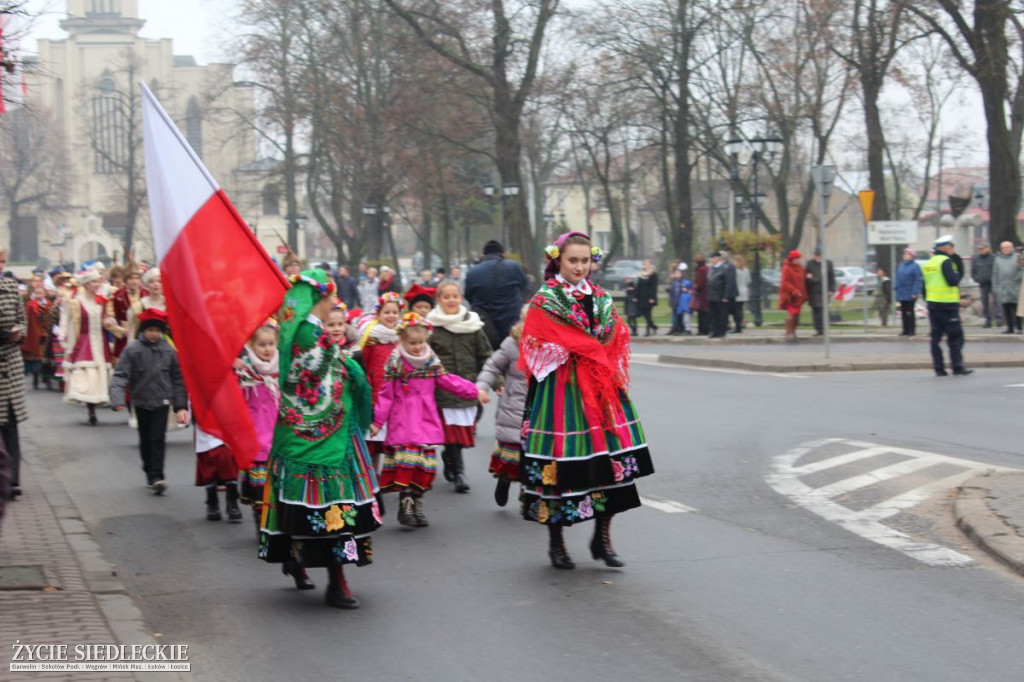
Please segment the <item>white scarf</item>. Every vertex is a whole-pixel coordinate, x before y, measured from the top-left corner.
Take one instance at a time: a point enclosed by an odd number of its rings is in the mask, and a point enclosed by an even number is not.
[[[443,313],[440,306],[434,308],[427,316],[427,320],[437,327],[441,327],[452,333],[461,334],[473,333],[483,328],[484,323],[476,312],[470,312],[461,304],[458,312],[450,315]]]
[[[279,375],[279,353],[276,349],[272,358],[268,361],[261,360],[247,344],[244,349],[250,363],[263,380],[264,385],[276,396],[280,390],[278,381]]]
[[[369,327],[369,333],[367,340],[373,340],[379,344],[384,345],[398,342],[398,335],[396,330],[387,327],[381,323],[376,317],[372,317],[367,323],[360,328],[360,337],[366,335],[367,331],[367,327]]]
[[[429,345],[425,345],[423,352],[419,355],[413,355],[407,352],[403,344],[399,343],[398,350],[402,358],[407,362],[415,369],[421,369],[435,354]]]

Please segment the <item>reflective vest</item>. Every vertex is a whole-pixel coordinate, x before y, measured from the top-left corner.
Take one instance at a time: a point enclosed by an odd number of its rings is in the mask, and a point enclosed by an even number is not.
[[[949,259],[947,255],[939,253],[932,256],[922,267],[923,280],[925,288],[925,298],[927,302],[946,303],[960,303],[959,287],[949,285],[942,272],[943,263]]]

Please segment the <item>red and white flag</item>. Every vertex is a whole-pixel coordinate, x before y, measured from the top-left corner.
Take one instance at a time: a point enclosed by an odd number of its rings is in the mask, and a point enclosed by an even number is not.
[[[150,90],[141,82],[146,178],[155,249],[165,291],[171,327],[196,420],[203,430],[226,442],[240,467],[248,468],[261,447],[231,365],[254,330],[279,308],[289,284]]]
[[[839,284],[834,295],[834,300],[839,301],[849,301],[855,298],[856,291],[860,281],[860,278],[856,278],[850,284]]]

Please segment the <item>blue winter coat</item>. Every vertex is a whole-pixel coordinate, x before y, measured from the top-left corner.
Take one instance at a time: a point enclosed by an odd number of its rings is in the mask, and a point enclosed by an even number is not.
[[[914,260],[901,261],[896,272],[894,291],[896,300],[899,301],[906,301],[911,300],[916,296],[920,296],[922,291],[923,277],[920,265]]]
[[[682,314],[690,311],[692,303],[692,283],[688,280],[682,280],[680,284],[680,291],[675,305],[673,309],[676,314]]]
[[[683,287],[683,281],[685,280],[673,278],[670,282],[668,290],[669,295],[670,307],[672,310],[676,310],[679,297]]]

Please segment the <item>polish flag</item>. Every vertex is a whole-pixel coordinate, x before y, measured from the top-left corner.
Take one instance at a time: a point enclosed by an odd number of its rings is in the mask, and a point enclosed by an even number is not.
[[[178,352],[195,419],[204,431],[226,441],[240,468],[248,468],[261,446],[231,366],[255,329],[280,307],[289,284],[150,90],[141,82],[146,178],[155,249],[165,291],[170,325]]]
[[[848,284],[839,284],[834,295],[834,300],[846,302],[854,299],[860,280],[860,278],[857,278]]]

